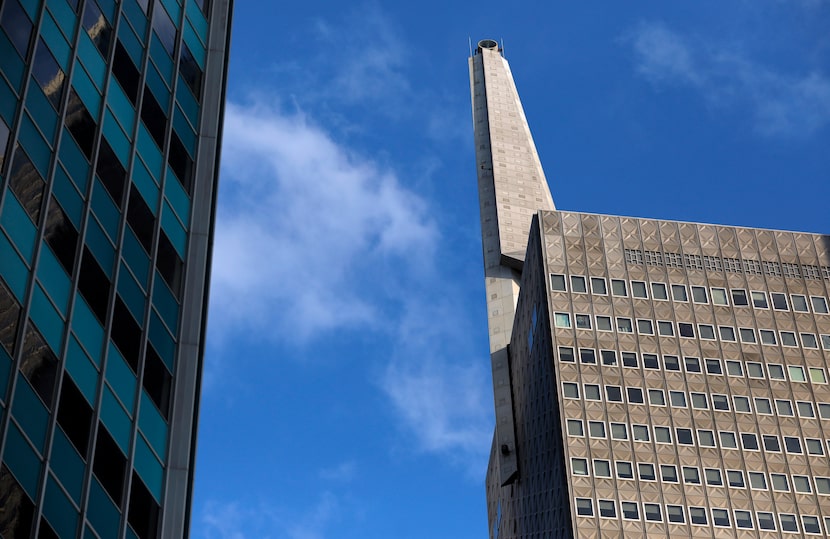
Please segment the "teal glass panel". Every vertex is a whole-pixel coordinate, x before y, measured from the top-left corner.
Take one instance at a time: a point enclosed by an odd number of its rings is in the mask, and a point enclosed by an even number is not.
[[[117,120],[129,139],[132,132],[136,116],[136,112],[120,85],[111,83],[109,87],[107,101],[109,106],[114,113]]]
[[[138,435],[136,440],[135,455],[135,469],[156,501],[160,503],[161,499],[163,479],[163,469],[162,465],[152,453],[149,447],[142,436]]]
[[[52,477],[48,477],[43,505],[43,514],[54,530],[61,537],[73,537],[77,526],[78,514],[72,504],[57,484]]]
[[[146,302],[146,296],[144,292],[132,277],[123,263],[118,280],[118,292],[137,321],[143,321],[144,317],[144,310]]]
[[[136,65],[141,66],[144,52],[144,47],[143,45],[136,36],[129,24],[120,24],[118,32],[118,37],[130,57]]]
[[[134,410],[136,386],[137,381],[136,376],[114,344],[110,343],[106,369],[106,380],[114,390],[117,396],[128,410]]]
[[[39,451],[43,451],[48,424],[49,412],[23,376],[18,376],[13,401],[12,412],[24,431]]]
[[[157,216],[159,189],[149,172],[144,165],[141,160],[135,160],[132,179],[142,197],[147,204],[154,217]]]
[[[191,0],[186,3],[186,11],[188,19],[192,23],[197,35],[203,44],[207,45],[208,24],[203,14],[199,8],[196,2]]]
[[[152,176],[156,179],[157,184],[162,175],[164,165],[164,161],[161,153],[143,123],[141,122],[138,129],[137,144],[138,152],[146,165]]]
[[[112,272],[114,267],[115,251],[111,243],[107,238],[105,233],[98,223],[96,219],[90,217],[86,238],[86,243],[108,277],[112,278]]]
[[[166,9],[174,25],[178,28],[180,25],[181,12],[181,8],[178,3],[174,0],[162,0],[162,3]]]
[[[6,400],[6,393],[8,385],[12,364],[12,360],[4,348],[0,346],[0,402],[1,400],[4,404]]]
[[[146,82],[147,85],[163,110],[167,110],[169,105],[170,91],[166,84],[159,74],[153,63],[148,63]]]
[[[80,503],[84,478],[85,468],[84,462],[74,447],[70,442],[60,426],[56,426],[54,431],[53,446],[50,458],[50,466],[64,487],[76,503]]]
[[[49,245],[43,242],[41,248],[40,258],[38,263],[37,276],[52,299],[55,303],[62,315],[66,316],[66,309],[69,300],[71,283],[69,277],[53,253]]]
[[[181,258],[185,259],[187,236],[186,232],[181,224],[178,220],[169,204],[165,201],[162,213],[162,228],[167,234],[173,245]],[[175,181],[170,175],[168,181]]]
[[[150,55],[157,67],[159,72],[167,84],[172,87],[171,78],[173,71],[173,63],[159,39],[153,31],[150,44]]]
[[[155,349],[168,368],[169,372],[174,372],[175,344],[172,337],[165,328],[157,313],[153,310],[151,312],[149,332],[149,339]]]
[[[47,297],[41,286],[37,285],[34,288],[30,311],[30,316],[33,321],[44,337],[47,343],[55,354],[60,356],[61,344],[65,326],[61,316]]]
[[[83,539],[100,539],[100,538],[93,530],[88,524],[86,527],[85,525]]]
[[[59,148],[59,158],[66,168],[70,177],[78,188],[81,193],[86,191],[88,172],[89,174],[89,164],[68,130],[64,127]]]
[[[64,72],[68,71],[69,62],[71,57],[71,50],[69,44],[59,29],[57,24],[52,16],[47,11],[42,19],[40,33],[49,47],[58,63]]]
[[[3,455],[3,459],[24,489],[32,498],[36,499],[37,491],[37,485],[41,467],[41,460],[33,450],[20,431],[12,422],[9,427],[5,450]]]
[[[23,114],[21,120],[20,129],[18,140],[22,145],[42,177],[47,177],[51,152],[49,145],[43,139],[32,121],[27,114]]]
[[[17,97],[12,89],[4,79],[0,76],[0,116],[6,121],[7,125],[11,125],[13,123],[17,102]],[[2,70],[3,56],[2,46],[0,46],[0,70]],[[2,39],[6,39],[4,36]]]
[[[167,442],[168,426],[156,408],[146,391],[142,389],[139,417],[139,428],[149,442],[151,446],[162,459],[166,459],[166,446]]]
[[[199,66],[204,72],[205,66],[205,47],[202,43],[197,35],[195,30],[189,20],[187,20],[184,26],[184,30],[183,37],[185,42],[192,53],[194,58]]]
[[[193,95],[190,89],[185,82],[183,78],[179,75],[178,87],[177,85],[176,96],[177,102],[188,119],[190,125],[198,127],[200,107]]]
[[[96,0],[102,12],[109,22],[113,24],[115,13],[117,0]]]
[[[129,525],[128,524],[126,531],[126,539],[139,539],[138,537]]]
[[[21,89],[25,66],[23,62],[12,44],[3,32],[0,32],[0,69],[12,85],[15,90],[19,92]]]
[[[126,227],[122,244],[122,254],[127,264],[135,275],[142,287],[146,288],[149,274],[150,264],[150,260],[132,230]]]
[[[173,125],[181,140],[191,157],[195,155],[196,141],[196,135],[181,110],[179,106],[174,107]]]
[[[158,272],[156,272],[155,285],[153,291],[153,303],[163,320],[174,334],[178,332],[179,309],[179,305],[168,288]]]
[[[27,262],[31,261],[32,257],[36,233],[35,227],[14,194],[9,190],[6,195],[0,215],[0,225],[2,225]]]
[[[87,518],[101,538],[113,538],[118,536],[118,529],[120,521],[120,512],[105,491],[96,478],[92,476],[90,484],[88,508],[87,511]],[[96,536],[89,534],[90,539]]]
[[[49,9],[55,17],[55,19],[60,25],[62,32],[69,39],[73,39],[75,27],[77,20],[77,16],[75,12],[65,0],[47,0],[47,5]]]
[[[4,234],[0,231],[0,273],[11,291],[21,303],[24,297],[29,274],[28,269],[15,250],[11,243]]]
[[[105,385],[102,397],[101,412],[101,419],[116,442],[125,454],[128,453],[131,425],[129,417],[108,386]]]
[[[91,40],[86,32],[80,32],[79,34],[77,47],[78,55],[83,65],[86,69],[91,79],[99,91],[103,91],[106,74],[107,70],[106,65],[97,48]]]
[[[37,21],[37,17],[41,4],[40,0],[20,0],[20,3],[29,16],[33,21]]]
[[[84,210],[83,205],[83,199],[69,178],[62,166],[57,166],[54,174],[53,189],[53,193],[68,217],[77,229],[80,229],[82,215]]]
[[[117,207],[100,181],[96,178],[94,181],[94,186],[91,198],[91,206],[94,213],[108,235],[113,242],[117,241],[121,214]]]
[[[128,20],[136,32],[142,42],[147,30],[148,22],[147,18],[142,9],[135,0],[122,0],[122,9]]]
[[[26,97],[26,109],[32,117],[35,123],[50,143],[54,140],[57,131],[58,123],[58,118],[57,114],[37,83],[33,78]]]
[[[98,372],[95,365],[78,342],[73,334],[69,340],[66,362],[66,368],[72,378],[90,405],[94,405],[98,380]]]
[[[86,71],[82,66],[78,66],[73,73],[73,81],[72,85],[88,110],[95,114],[99,111],[101,100],[101,96],[95,85],[89,77]],[[110,86],[118,86],[114,84]]]
[[[128,168],[131,145],[129,140],[115,119],[109,108],[107,108],[105,114],[105,120],[103,126],[103,133],[122,165],[126,168]]]
[[[104,335],[103,329],[88,306],[86,302],[80,293],[76,293],[73,316],[72,317],[72,330],[78,337],[80,342],[96,364],[100,364],[97,360],[101,354]]]
[[[171,206],[180,219],[185,225],[186,230],[190,219],[190,199],[179,181],[166,181],[164,188],[164,193]],[[168,170],[168,178],[172,178],[173,172]]]

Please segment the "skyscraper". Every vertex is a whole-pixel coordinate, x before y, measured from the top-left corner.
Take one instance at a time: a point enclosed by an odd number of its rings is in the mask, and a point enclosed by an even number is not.
[[[0,535],[5,538],[138,537],[185,537],[188,532],[198,403],[218,165],[218,155],[230,28],[231,0],[1,0],[0,5],[0,458]]]
[[[823,235],[557,211],[553,207],[507,62],[494,41],[484,40],[469,59],[497,425],[486,479],[490,538],[537,537],[763,537],[830,534],[830,391],[827,360],[830,356],[830,237]]]

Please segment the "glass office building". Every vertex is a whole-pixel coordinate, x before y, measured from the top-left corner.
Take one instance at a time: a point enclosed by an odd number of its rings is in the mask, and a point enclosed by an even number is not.
[[[822,537],[830,535],[830,453],[830,237],[813,234],[557,211],[553,206],[509,70],[494,41],[481,41],[470,63],[497,425],[486,479],[490,538],[587,537]]]
[[[187,536],[192,486],[196,427],[221,126],[230,28],[230,0],[0,0],[0,459],[0,535],[6,539],[62,537],[137,538]]]

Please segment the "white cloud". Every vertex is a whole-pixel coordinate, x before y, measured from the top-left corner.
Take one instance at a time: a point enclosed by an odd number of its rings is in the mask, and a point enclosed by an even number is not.
[[[830,124],[830,78],[819,70],[798,74],[785,73],[754,61],[736,48],[684,36],[659,23],[643,23],[630,36],[637,63],[637,71],[657,86],[673,84],[689,86],[699,91],[710,104],[718,108],[735,106],[748,108],[752,116],[755,130],[764,136],[808,136]]]

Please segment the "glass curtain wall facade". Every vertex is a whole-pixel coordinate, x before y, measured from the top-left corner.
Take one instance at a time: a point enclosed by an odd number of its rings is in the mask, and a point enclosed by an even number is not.
[[[131,537],[182,537],[187,536],[218,159],[230,26],[230,0],[0,0],[0,537],[9,538]]]

